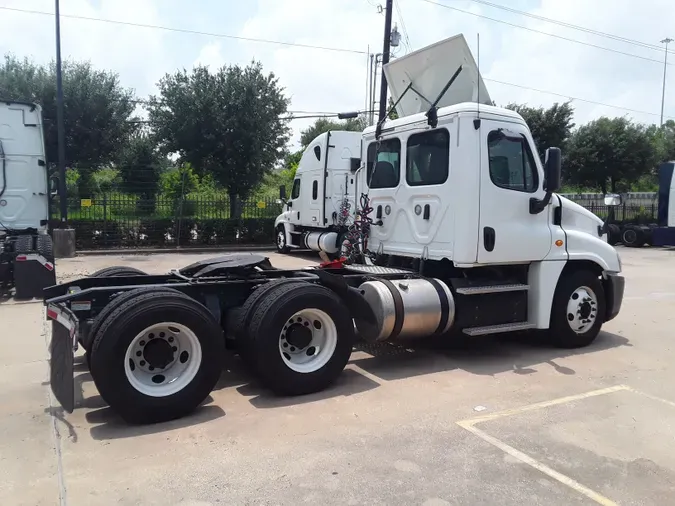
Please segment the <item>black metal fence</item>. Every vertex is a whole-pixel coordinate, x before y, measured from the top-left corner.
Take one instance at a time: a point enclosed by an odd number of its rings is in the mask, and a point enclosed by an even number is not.
[[[274,220],[281,211],[281,205],[271,198],[253,198],[241,201],[237,198],[234,203],[227,197],[195,197],[175,199],[163,197],[143,198],[115,193],[99,195],[88,199],[69,199],[69,223],[76,231],[77,249],[211,246],[245,244],[270,244],[274,236]]]

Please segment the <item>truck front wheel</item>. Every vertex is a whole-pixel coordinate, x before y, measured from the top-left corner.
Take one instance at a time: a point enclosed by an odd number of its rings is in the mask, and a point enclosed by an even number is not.
[[[255,371],[265,384],[276,393],[283,395],[301,395],[321,391],[334,382],[341,373],[349,360],[355,338],[352,317],[338,296],[324,287],[308,283],[286,283],[269,290],[264,299],[257,305],[245,338],[251,340],[247,348],[255,356],[252,362],[255,366]]]
[[[598,276],[590,271],[582,270],[560,278],[554,297],[551,316],[550,335],[553,344],[563,348],[574,348],[586,346],[592,343],[598,334],[604,321],[605,309],[605,297],[602,284]]]
[[[290,250],[287,243],[287,239],[284,225],[281,225],[277,227],[276,239],[276,243],[277,251],[282,254],[287,254]]]
[[[154,423],[179,418],[193,411],[207,398],[220,376],[224,351],[224,339],[220,327],[206,308],[183,293],[165,291],[161,292],[141,292],[121,304],[102,321],[95,335],[91,351],[90,372],[102,398],[129,423]]]

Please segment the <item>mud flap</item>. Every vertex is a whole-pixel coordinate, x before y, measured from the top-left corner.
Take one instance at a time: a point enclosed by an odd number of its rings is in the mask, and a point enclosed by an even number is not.
[[[77,324],[64,312],[49,306],[48,315],[52,322],[52,332],[50,344],[50,385],[54,395],[66,412],[72,413],[74,408],[74,337],[77,333]]]

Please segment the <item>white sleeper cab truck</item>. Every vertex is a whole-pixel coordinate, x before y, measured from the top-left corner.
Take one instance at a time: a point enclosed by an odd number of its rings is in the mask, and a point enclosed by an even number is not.
[[[490,101],[465,40],[461,35],[390,63],[384,68],[400,118],[367,129],[362,135],[348,134],[353,141],[339,143],[337,133],[320,137],[305,155],[283,226],[285,245],[301,246],[295,235],[319,233],[332,223],[333,200],[348,192],[336,178],[327,178],[336,186],[321,185],[330,166],[342,166],[347,186],[354,185],[358,203],[347,241],[356,241],[356,254],[307,269],[276,269],[267,258],[256,255],[228,255],[199,262],[157,277],[123,267],[47,288],[43,297],[52,326],[51,389],[67,411],[74,409],[73,352],[81,345],[85,350],[91,376],[105,402],[130,422],[156,422],[184,416],[203,402],[220,377],[224,349],[236,351],[263,385],[280,395],[299,395],[320,391],[334,382],[347,364],[356,340],[406,343],[431,336],[450,341],[465,337],[533,329],[543,329],[553,344],[563,347],[587,346],[596,338],[603,324],[619,314],[625,284],[617,251],[607,243],[607,223],[570,201],[555,194],[560,184],[561,152],[550,147],[542,165],[526,123],[517,113],[484,104]],[[607,203],[616,206],[621,198],[608,195]],[[351,161],[360,152],[360,163]]]
[[[5,293],[13,287],[17,298],[42,297],[42,288],[55,284],[53,249],[51,237],[47,233],[48,221],[49,191],[41,108],[35,104],[0,100],[0,293]]]
[[[282,201],[286,209],[275,221],[277,251],[286,253],[293,249],[308,249],[333,254],[337,253],[346,228],[352,219],[355,209],[354,197],[356,193],[355,171],[359,168],[362,135],[360,132],[338,131],[330,131],[315,138],[304,152],[298,167],[289,198],[282,194]]]

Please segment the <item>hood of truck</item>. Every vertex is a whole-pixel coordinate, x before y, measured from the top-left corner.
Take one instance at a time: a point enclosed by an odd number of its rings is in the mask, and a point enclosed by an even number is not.
[[[590,233],[598,238],[598,226],[603,225],[603,220],[582,206],[564,197],[559,196],[563,208],[561,225],[566,229],[571,228]],[[606,241],[606,234],[603,236]]]
[[[598,235],[598,227],[603,225],[603,220],[580,205],[564,197],[558,195],[562,209],[561,226],[566,235],[566,246],[569,260],[590,260],[601,266],[604,271],[611,272],[621,272],[621,263],[617,250],[607,242],[607,234]]]

